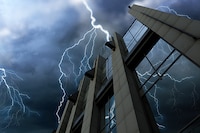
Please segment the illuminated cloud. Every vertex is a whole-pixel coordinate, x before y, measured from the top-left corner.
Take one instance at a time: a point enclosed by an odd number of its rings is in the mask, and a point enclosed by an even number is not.
[[[0,3],[0,61],[0,65],[14,71],[25,80],[19,83],[18,83],[22,92],[26,92],[31,98],[30,100],[25,99],[25,103],[31,109],[39,112],[42,116],[38,117],[34,116],[25,117],[20,126],[18,127],[13,126],[6,130],[6,133],[12,133],[16,131],[23,133],[29,132],[31,130],[38,133],[41,131],[44,133],[50,132],[57,127],[57,122],[55,114],[61,95],[59,88],[58,79],[60,73],[57,66],[64,49],[72,45],[90,28],[91,28],[89,14],[80,0],[6,0],[2,0]],[[133,0],[111,0],[107,1],[103,0],[88,0],[89,4],[94,12],[94,15],[97,19],[96,24],[100,24],[113,35],[113,32],[118,32],[123,35],[123,34],[132,22],[132,17],[127,13],[128,7]],[[144,0],[139,3],[143,5],[153,6],[150,2],[154,2],[158,5],[160,4],[171,5],[177,9],[181,9],[180,4],[183,6],[184,2],[181,3],[177,1],[172,4],[167,2],[167,0],[156,1],[150,0]],[[76,63],[79,63],[80,52],[74,52],[73,57],[76,61]],[[74,90],[74,84],[69,83],[70,92]],[[71,69],[71,66],[66,65],[66,69]],[[77,48],[76,51],[82,50],[82,48]]]

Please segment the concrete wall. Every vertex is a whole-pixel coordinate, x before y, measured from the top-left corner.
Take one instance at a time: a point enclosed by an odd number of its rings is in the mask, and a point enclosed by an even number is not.
[[[144,107],[144,103],[141,98],[138,91],[137,81],[134,78],[134,72],[129,69],[124,62],[124,58],[126,57],[126,52],[127,50],[122,37],[118,34],[116,33],[114,37],[114,41],[116,49],[112,52],[113,76],[113,81],[114,93],[116,105],[116,110],[117,132],[120,133],[154,133],[158,132],[154,119],[149,119]],[[152,124],[149,123],[154,123]]]
[[[120,43],[116,34],[114,38],[114,42],[116,47],[114,52],[112,54],[113,73],[113,80],[114,94],[116,106],[116,120],[117,132],[120,133],[139,133],[139,129],[135,112],[132,102],[132,99],[130,93],[129,86],[125,72],[124,64],[123,62],[123,58],[121,54],[123,51],[121,52],[119,48]]]

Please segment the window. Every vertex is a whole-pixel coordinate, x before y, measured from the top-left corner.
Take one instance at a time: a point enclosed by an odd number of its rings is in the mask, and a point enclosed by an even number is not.
[[[106,59],[106,75],[107,79],[110,79],[112,76],[112,56],[111,55],[107,57],[109,58]]]
[[[165,71],[169,69],[174,62],[180,57],[180,53],[178,52],[166,43],[164,40],[160,39],[156,44],[145,57],[141,62],[136,69],[137,74],[141,83],[141,90],[142,88],[144,93],[145,93],[153,86],[155,82],[162,78],[163,74],[165,74]]]
[[[200,75],[200,68],[194,64],[188,59],[172,47],[166,42],[164,40],[160,39],[135,69],[140,83],[140,93],[142,97],[146,97],[149,103],[152,110],[153,114],[161,133],[175,133],[181,129],[197,116],[200,114],[200,81],[199,83]]]
[[[180,133],[200,133],[200,115],[199,115],[195,118],[183,128],[178,132]]]
[[[112,57],[110,54],[106,59],[105,63],[103,64],[102,75],[103,75],[102,80],[102,84],[106,83],[108,80],[112,78]]]
[[[139,21],[135,20],[124,36],[123,38],[129,52],[130,52],[141,38],[146,32],[148,28],[141,23]]]
[[[101,113],[100,111],[101,116],[100,131],[100,133],[117,133],[116,128],[116,124],[115,105],[114,96],[110,96],[112,97],[108,97],[108,99],[105,104],[101,107]]]

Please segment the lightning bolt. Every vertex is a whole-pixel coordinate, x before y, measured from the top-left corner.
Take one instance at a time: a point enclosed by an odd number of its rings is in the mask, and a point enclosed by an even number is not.
[[[2,129],[8,128],[11,124],[15,125],[19,125],[19,121],[23,118],[23,115],[33,113],[37,113],[35,114],[39,115],[37,112],[33,111],[32,111],[27,107],[26,107],[24,103],[23,98],[30,99],[30,98],[27,94],[21,93],[20,92],[13,81],[14,80],[24,80],[12,71],[7,70],[3,68],[0,68],[0,88],[1,86],[0,95],[1,99],[0,104],[0,116],[1,120],[0,124]]]
[[[92,27],[96,29],[100,29],[104,34],[105,32],[106,38],[106,40],[109,41],[110,36],[109,32],[102,27],[103,26],[99,24],[97,25],[95,24],[96,20],[94,16],[93,17],[93,12],[91,8],[89,6],[85,0],[83,0],[83,2],[85,6],[90,13],[91,23]]]
[[[155,9],[160,10],[161,10],[161,11],[166,9],[167,11],[168,12],[174,14],[178,16],[187,17],[188,19],[192,19],[187,15],[176,13],[178,12],[168,6],[160,6]]]
[[[93,15],[93,11],[85,0],[82,0],[83,4],[84,5],[86,9],[90,14],[91,23],[90,23],[92,28],[85,32],[83,36],[78,42],[67,48],[64,51],[59,62],[58,67],[61,75],[60,76],[58,80],[60,85],[60,88],[63,94],[60,102],[56,112],[58,123],[60,123],[60,118],[59,114],[60,110],[63,105],[66,96],[67,99],[70,95],[69,92],[65,90],[64,84],[63,80],[69,80],[69,78],[74,77],[74,81],[77,87],[80,79],[79,79],[87,69],[91,69],[90,63],[90,59],[91,59],[94,53],[95,42],[97,35],[97,30],[99,30],[103,33],[104,33],[106,37],[106,41],[109,41],[110,36],[109,32],[102,27],[103,26],[99,24],[95,24],[96,20],[96,19]],[[82,45],[80,44],[84,45],[84,54],[81,60],[80,65],[78,68],[78,74],[75,69],[75,64],[73,61],[73,59],[69,52],[75,48],[76,47],[80,47],[78,46]],[[68,72],[64,72],[63,67],[64,62],[65,58],[67,58],[66,59],[72,67],[72,68],[73,69]],[[81,43],[83,43],[88,39],[87,43],[85,44],[83,44]],[[89,53],[88,51],[89,47],[91,48]],[[89,37],[89,39],[87,38]]]

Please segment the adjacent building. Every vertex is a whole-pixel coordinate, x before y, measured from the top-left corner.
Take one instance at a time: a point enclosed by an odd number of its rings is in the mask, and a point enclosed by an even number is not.
[[[136,19],[124,35],[114,34],[110,42],[105,44],[111,51],[107,57],[101,55],[95,60],[93,68],[86,72],[80,83],[77,93],[71,95],[67,103],[62,116],[61,121],[56,133],[160,133],[199,133],[200,131],[200,22],[183,17],[135,5],[129,7],[129,12]]]

